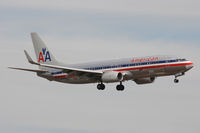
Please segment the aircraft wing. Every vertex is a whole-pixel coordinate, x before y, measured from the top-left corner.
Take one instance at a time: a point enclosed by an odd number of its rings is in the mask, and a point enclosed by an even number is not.
[[[61,69],[64,71],[62,72],[71,73],[84,73],[97,74],[101,74],[104,72],[98,71],[94,71],[82,69],[74,68],[60,66],[52,65],[44,64],[36,63],[38,64],[34,64],[36,65],[44,67],[52,68],[57,69]]]
[[[82,69],[78,69],[65,67],[50,65],[42,64],[36,63],[38,64],[33,63],[36,65],[37,65],[45,67],[57,69],[61,69],[64,73],[72,74],[81,75],[85,75],[93,77],[97,77],[101,76],[103,72],[95,71],[91,71]],[[42,70],[30,69],[22,68],[12,67],[8,67],[8,68],[17,70],[21,70],[25,71],[41,73],[47,72],[49,71]]]
[[[73,68],[68,67],[60,66],[45,64],[38,63],[33,61],[27,52],[24,50],[26,56],[28,61],[29,61],[29,63],[40,66],[49,68],[60,69],[65,73],[72,74],[84,75],[99,76],[103,74],[103,72],[101,71],[95,71],[87,70],[83,69]]]

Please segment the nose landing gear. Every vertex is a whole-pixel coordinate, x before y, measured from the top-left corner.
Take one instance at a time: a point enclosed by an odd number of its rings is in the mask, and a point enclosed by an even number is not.
[[[179,73],[175,75],[174,83],[179,83],[179,80],[176,78],[184,75],[186,74],[183,72],[181,73]]]
[[[179,80],[175,78],[174,81],[174,83],[178,83],[179,81]]]

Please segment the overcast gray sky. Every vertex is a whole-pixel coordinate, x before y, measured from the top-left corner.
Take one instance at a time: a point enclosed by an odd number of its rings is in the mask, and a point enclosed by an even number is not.
[[[43,0],[26,1],[28,0],[0,0],[0,59],[2,63],[0,65],[0,79],[1,83],[0,92],[0,132],[7,133],[71,133],[119,133],[123,132],[128,133],[144,133],[148,132],[153,133],[200,133],[200,102],[199,77],[200,73],[199,69],[200,45],[200,13],[200,0],[142,0],[138,1],[134,0],[60,0],[53,1]],[[35,59],[32,43],[30,37],[30,32],[38,32],[42,38],[58,59],[68,63],[84,62],[126,57],[153,55],[178,55],[187,58],[195,63],[195,67],[184,76],[180,78],[180,84],[173,84],[174,77],[169,77],[157,78],[154,84],[144,85],[137,85],[131,81],[124,83],[125,87],[125,91],[119,92],[115,90],[116,83],[106,85],[106,91],[97,91],[96,84],[80,85],[74,85],[51,82],[38,77],[33,73],[10,70],[5,67],[10,66],[15,66],[29,68],[38,68],[27,63],[23,51],[25,48]]]

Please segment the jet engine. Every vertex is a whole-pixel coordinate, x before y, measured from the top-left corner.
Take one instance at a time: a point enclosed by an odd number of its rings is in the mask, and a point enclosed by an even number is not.
[[[123,74],[120,72],[112,71],[108,71],[103,73],[101,78],[102,82],[108,83],[111,82],[118,82],[123,80]]]
[[[143,78],[135,79],[134,81],[138,84],[144,84],[153,83],[155,79],[155,77],[149,77],[147,78]]]

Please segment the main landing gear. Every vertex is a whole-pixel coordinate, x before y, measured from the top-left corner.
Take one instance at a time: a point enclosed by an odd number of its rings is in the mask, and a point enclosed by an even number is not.
[[[124,84],[123,86],[121,81],[120,84],[116,86],[117,91],[123,91],[124,89]]]
[[[97,89],[100,90],[104,90],[105,89],[105,85],[102,83],[101,83],[97,85]]]
[[[183,72],[181,73],[179,73],[175,75],[174,83],[179,83],[179,80],[176,78],[182,76],[186,73]]]
[[[119,91],[123,91],[124,89],[124,84],[123,86],[121,81],[120,84],[116,86],[116,90]],[[105,85],[101,82],[101,83],[97,85],[97,89],[100,90],[104,90],[105,89]]]

